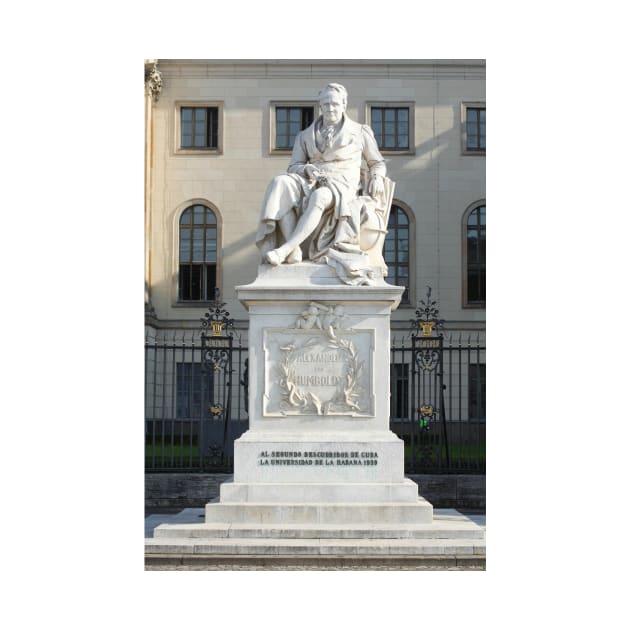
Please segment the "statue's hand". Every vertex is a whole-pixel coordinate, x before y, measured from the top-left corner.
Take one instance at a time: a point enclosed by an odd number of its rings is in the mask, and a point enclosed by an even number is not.
[[[321,174],[319,170],[311,164],[307,164],[304,169],[304,172],[308,180],[316,181],[319,178]]]
[[[376,176],[371,179],[369,184],[368,191],[370,195],[374,198],[378,195],[384,193],[384,187],[383,178],[380,176]]]

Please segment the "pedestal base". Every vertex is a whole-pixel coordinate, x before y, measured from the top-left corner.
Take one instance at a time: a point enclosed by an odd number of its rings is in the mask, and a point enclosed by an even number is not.
[[[299,504],[322,503],[338,503],[342,504],[367,503],[415,503],[418,499],[418,484],[406,478],[402,483],[244,483],[237,483],[231,482],[223,483],[220,488],[220,503],[256,503],[261,504],[282,502]]]
[[[430,524],[432,520],[432,505],[418,495],[418,484],[404,477],[404,443],[390,431],[364,432],[338,431],[324,436],[306,431],[287,433],[256,431],[250,430],[235,442],[235,470],[233,482],[221,484],[219,502],[206,505],[206,523],[302,525],[345,525]]]
[[[231,570],[235,569],[270,570],[378,570],[382,569],[409,570],[485,570],[485,530],[468,518],[453,509],[435,510],[435,516],[430,524],[378,524],[366,522],[362,524],[282,524],[190,523],[164,524],[154,529],[154,537],[145,541],[145,561],[148,569],[159,570],[177,569],[194,570]],[[185,510],[190,521],[204,516],[202,509]]]
[[[384,503],[224,503],[211,503],[206,505],[206,523],[226,523],[241,525],[245,524],[304,525],[310,526],[321,525],[347,525],[355,527],[361,525],[419,524],[431,524],[433,519],[431,504],[421,498],[417,498],[412,502]]]

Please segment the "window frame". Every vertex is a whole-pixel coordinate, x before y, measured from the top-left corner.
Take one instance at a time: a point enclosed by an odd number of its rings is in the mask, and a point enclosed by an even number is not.
[[[486,300],[477,302],[470,302],[468,298],[468,272],[469,268],[468,259],[468,220],[473,211],[482,206],[486,208],[486,202],[484,198],[469,205],[463,215],[462,222],[462,307],[465,309],[486,309]],[[486,261],[484,257],[484,271],[486,267]]]
[[[319,105],[318,101],[301,100],[297,101],[282,100],[280,101],[271,101],[269,104],[268,116],[269,114],[269,155],[291,155],[294,146],[287,148],[278,148],[275,146],[276,142],[276,110],[278,107],[299,108],[313,107],[313,122],[316,121],[319,115]]]
[[[473,101],[461,103],[461,150],[462,155],[467,155],[486,156],[486,148],[477,150],[468,148],[467,118],[467,113],[469,109],[482,109],[485,111],[486,107],[486,103],[481,101],[473,102]]]
[[[366,104],[365,117],[366,123],[373,131],[372,124],[372,108],[404,108],[408,109],[408,139],[409,147],[406,149],[390,149],[378,147],[382,155],[416,155],[415,142],[415,101],[368,101]]]
[[[210,296],[209,299],[199,300],[180,300],[179,280],[180,276],[180,221],[183,214],[188,208],[198,205],[203,205],[214,213],[216,221],[216,277],[215,286],[222,293],[222,275],[223,268],[222,253],[223,245],[222,216],[216,205],[203,198],[194,198],[178,206],[173,215],[172,228],[172,244],[173,242],[171,261],[172,286],[171,291],[171,306],[175,308],[203,308],[211,304],[214,300],[214,296]]]
[[[190,156],[193,155],[223,155],[223,135],[224,123],[223,119],[224,105],[224,101],[195,101],[188,100],[184,101],[175,101],[174,128],[174,154]],[[181,116],[182,108],[217,108],[217,147],[200,147],[198,148],[181,146]]]

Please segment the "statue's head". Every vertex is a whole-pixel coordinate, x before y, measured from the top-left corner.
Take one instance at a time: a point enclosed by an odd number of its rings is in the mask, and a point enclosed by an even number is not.
[[[347,91],[344,86],[337,83],[330,83],[319,92],[319,103],[322,114],[324,118],[324,123],[328,125],[338,123],[345,112],[347,104]]]

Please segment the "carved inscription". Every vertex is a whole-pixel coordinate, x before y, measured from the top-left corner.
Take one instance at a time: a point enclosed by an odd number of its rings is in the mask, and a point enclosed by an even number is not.
[[[372,357],[373,345],[371,331],[336,331],[334,336],[325,331],[309,330],[267,329],[265,333],[265,391],[263,415],[316,415],[321,416],[340,415],[373,416]]]
[[[378,466],[378,452],[370,451],[262,451],[258,455],[258,465],[263,466],[311,466],[315,467],[338,466]]]

